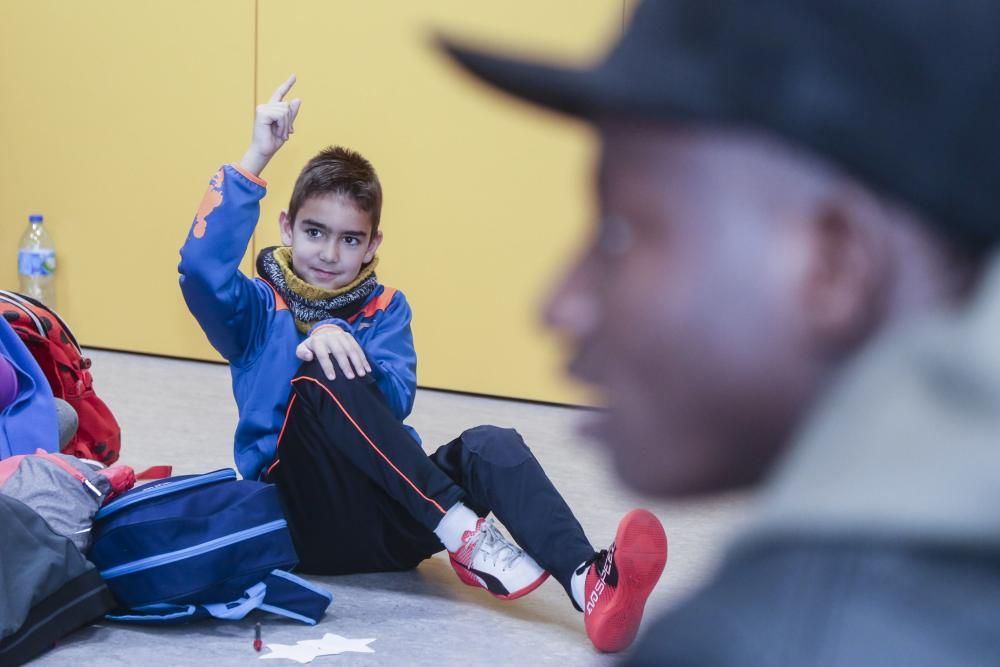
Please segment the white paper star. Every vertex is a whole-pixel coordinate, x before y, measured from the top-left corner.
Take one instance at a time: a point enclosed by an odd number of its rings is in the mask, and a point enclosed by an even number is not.
[[[305,664],[310,662],[319,655],[316,647],[297,645],[267,644],[266,646],[271,652],[260,657],[260,659],[285,659],[295,661],[301,664]]]
[[[368,646],[376,638],[351,639],[335,634],[327,633],[319,640],[301,640],[295,645],[267,644],[267,648],[271,649],[270,653],[264,655],[259,659],[286,659],[305,664],[322,655],[335,655],[346,652],[369,653],[374,653],[373,649]]]

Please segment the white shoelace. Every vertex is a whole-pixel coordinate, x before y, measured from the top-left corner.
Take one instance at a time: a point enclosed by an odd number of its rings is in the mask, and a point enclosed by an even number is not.
[[[502,564],[502,571],[511,568],[524,554],[523,550],[515,546],[502,535],[496,527],[492,518],[484,521],[476,538],[476,543],[470,558],[470,562],[474,562],[478,554],[485,547],[498,547],[494,550],[486,550],[485,556],[493,556],[493,565]]]

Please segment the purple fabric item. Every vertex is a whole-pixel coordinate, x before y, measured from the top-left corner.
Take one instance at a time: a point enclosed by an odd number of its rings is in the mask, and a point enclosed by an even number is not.
[[[0,411],[4,410],[13,402],[17,395],[18,386],[16,372],[9,359],[5,355],[0,355]]]

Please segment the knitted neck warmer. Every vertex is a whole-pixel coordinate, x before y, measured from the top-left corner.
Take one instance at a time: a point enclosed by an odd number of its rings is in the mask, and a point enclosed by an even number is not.
[[[347,319],[360,311],[365,299],[374,291],[378,284],[374,271],[378,262],[377,257],[363,267],[354,281],[342,288],[330,290],[307,283],[293,272],[291,247],[268,247],[259,252],[256,265],[259,275],[275,289],[289,307],[299,331],[306,334],[318,321],[333,318]]]

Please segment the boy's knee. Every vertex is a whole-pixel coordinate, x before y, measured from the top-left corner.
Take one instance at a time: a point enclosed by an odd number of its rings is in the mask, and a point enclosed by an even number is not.
[[[315,359],[304,362],[301,364],[295,376],[296,380],[303,377],[311,378],[325,382],[327,379],[323,370],[319,362]]]
[[[464,431],[461,437],[466,449],[492,464],[507,466],[516,466],[532,458],[530,450],[519,433],[515,429],[505,428],[489,425],[483,425]]]
[[[369,392],[374,381],[370,375],[361,377],[357,376],[351,380],[337,367],[334,380],[328,379],[324,370],[319,362],[315,360],[305,362],[300,366],[293,383],[302,378],[308,378],[316,381],[333,391],[339,393],[350,391],[364,391]]]

